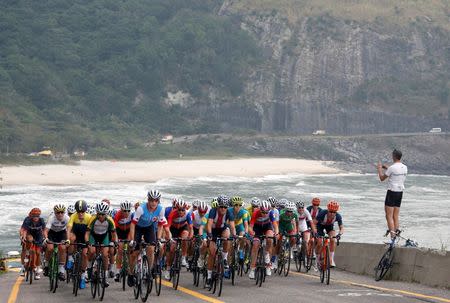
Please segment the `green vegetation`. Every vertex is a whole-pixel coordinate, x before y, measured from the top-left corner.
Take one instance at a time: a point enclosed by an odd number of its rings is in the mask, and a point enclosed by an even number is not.
[[[234,1],[230,9],[236,12],[252,12],[258,14],[264,12],[270,15],[277,11],[288,19],[293,24],[303,17],[313,17],[320,16],[327,13],[336,18],[343,20],[348,20],[364,22],[373,22],[378,18],[392,24],[405,25],[418,20],[424,19],[436,26],[442,27],[446,29],[450,29],[450,24],[448,21],[448,16],[450,5],[447,0],[370,0],[262,0],[242,0]]]
[[[255,64],[258,53],[255,41],[228,18],[215,15],[213,11],[217,3],[213,0],[138,0],[120,1],[94,0],[90,1],[80,0],[71,1],[59,0],[42,1],[24,0],[20,1],[3,1],[0,17],[0,124],[0,152],[26,152],[35,151],[46,145],[58,150],[70,152],[77,148],[108,150],[126,145],[133,148],[140,146],[153,135],[168,132],[184,134],[206,129],[209,121],[199,122],[183,112],[179,106],[167,106],[163,101],[167,91],[182,91],[190,94],[194,103],[206,99],[209,87],[219,88],[230,97],[240,95],[249,66]]]

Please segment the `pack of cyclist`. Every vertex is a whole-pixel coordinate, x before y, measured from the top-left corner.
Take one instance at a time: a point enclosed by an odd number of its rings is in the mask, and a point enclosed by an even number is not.
[[[229,270],[230,255],[236,252],[239,259],[249,258],[249,278],[254,280],[258,249],[265,238],[265,252],[264,259],[267,277],[277,268],[282,236],[289,236],[290,245],[296,250],[301,237],[308,251],[314,251],[319,257],[321,248],[321,241],[310,241],[311,237],[316,238],[328,235],[331,242],[330,249],[331,265],[335,267],[334,256],[336,241],[344,232],[342,217],[338,212],[340,203],[330,200],[324,210],[319,207],[321,202],[319,198],[313,198],[309,207],[302,201],[292,201],[270,197],[264,200],[253,197],[247,208],[242,197],[236,196],[230,198],[222,194],[209,203],[198,200],[193,201],[192,205],[182,199],[173,199],[171,207],[164,207],[161,203],[161,193],[155,189],[147,193],[147,200],[133,204],[128,201],[121,202],[119,209],[113,209],[106,198],[92,207],[83,199],[68,207],[59,203],[54,206],[52,214],[44,221],[40,208],[32,208],[19,230],[23,249],[21,260],[24,265],[25,251],[30,243],[34,243],[44,252],[45,260],[35,259],[35,280],[40,279],[40,274],[48,275],[48,264],[54,245],[58,245],[58,278],[63,281],[66,277],[66,269],[72,269],[74,262],[73,255],[77,245],[81,246],[81,276],[79,288],[84,289],[89,278],[89,263],[95,258],[96,248],[100,247],[104,270],[109,272],[108,276],[118,282],[122,268],[124,243],[128,242],[130,247],[127,280],[128,287],[133,287],[136,282],[135,266],[140,251],[144,246],[151,269],[154,263],[155,247],[159,244],[165,256],[165,266],[161,274],[166,280],[171,278],[169,271],[174,261],[177,241],[181,241],[181,267],[194,266],[191,262],[194,248],[193,241],[198,241],[199,256],[194,265],[200,268],[206,267],[206,287],[211,284],[217,251],[216,238],[231,240],[224,240],[221,251],[225,273]],[[337,222],[338,233],[334,230]],[[20,275],[24,274],[23,267]]]

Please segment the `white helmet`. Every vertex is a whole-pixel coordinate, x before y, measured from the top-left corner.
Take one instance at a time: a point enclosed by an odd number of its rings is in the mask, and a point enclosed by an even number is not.
[[[147,195],[148,198],[150,199],[159,200],[161,197],[161,193],[157,190],[150,190]]]
[[[125,201],[120,204],[120,209],[123,211],[131,211],[132,206],[131,202],[127,201]]]
[[[281,199],[276,202],[278,203],[276,203],[278,208],[285,208],[286,204],[287,204],[288,200],[284,198]]]
[[[201,212],[206,212],[208,209],[208,204],[204,201],[199,201],[198,207],[198,211]]]
[[[287,201],[286,205],[285,206],[285,210],[288,211],[294,211],[296,210],[296,206],[294,202],[290,201]]]
[[[197,199],[193,201],[192,204],[193,207],[198,207],[201,202],[201,201]]]
[[[75,213],[76,211],[75,206],[73,205],[69,205],[67,209],[67,212],[69,215]]]
[[[270,202],[266,201],[267,200],[263,200],[261,203],[260,210],[262,211],[266,211],[266,212],[270,210],[271,208],[271,206]]]
[[[188,203],[182,199],[180,198],[181,199],[177,199],[176,206],[176,208],[183,208],[187,210],[189,207]]]
[[[251,206],[254,207],[259,207],[261,205],[261,201],[256,197],[253,197],[251,200]]]
[[[109,206],[107,203],[102,201],[103,202],[98,203],[95,208],[97,213],[100,214],[107,214],[109,210],[110,207]]]

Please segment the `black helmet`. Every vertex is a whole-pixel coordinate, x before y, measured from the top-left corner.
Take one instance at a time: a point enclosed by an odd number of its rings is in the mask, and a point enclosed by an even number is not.
[[[83,200],[77,200],[75,204],[75,208],[76,212],[86,212],[88,208],[87,202]]]

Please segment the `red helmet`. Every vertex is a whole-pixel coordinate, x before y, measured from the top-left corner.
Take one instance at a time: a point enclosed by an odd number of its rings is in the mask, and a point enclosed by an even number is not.
[[[339,209],[339,203],[336,201],[332,200],[328,202],[327,207],[328,211],[333,212],[337,212]]]
[[[311,202],[313,206],[319,206],[321,201],[320,200],[318,197],[314,197]]]
[[[111,204],[110,200],[105,198],[105,200],[104,198],[101,202],[107,203],[109,206]]]
[[[33,208],[29,213],[29,217],[35,217],[35,216],[39,217],[41,214],[41,210],[38,208]]]

